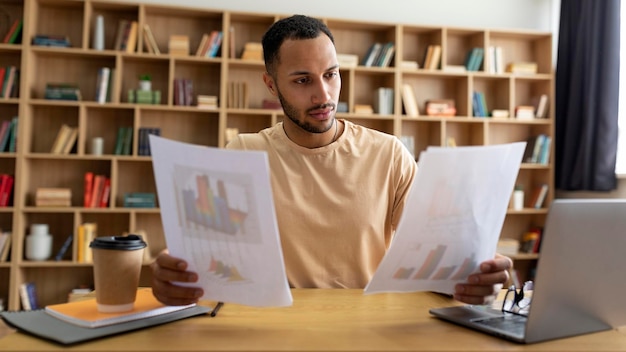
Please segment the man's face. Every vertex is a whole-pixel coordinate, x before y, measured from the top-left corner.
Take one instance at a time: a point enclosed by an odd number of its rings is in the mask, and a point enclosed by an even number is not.
[[[309,133],[322,133],[327,131],[332,127],[341,86],[341,81],[335,48],[331,40],[323,34],[314,39],[296,40],[288,40],[283,43],[280,49],[280,61],[276,64],[274,77],[267,77],[266,83],[271,92],[279,98],[286,116],[298,126]]]

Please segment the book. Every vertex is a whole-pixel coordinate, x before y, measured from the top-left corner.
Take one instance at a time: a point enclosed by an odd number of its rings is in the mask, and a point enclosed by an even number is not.
[[[144,44],[148,49],[149,53],[154,54],[160,54],[160,50],[157,44],[154,36],[149,25],[145,23],[144,28]]]
[[[535,117],[538,118],[545,118],[547,117],[548,103],[548,98],[547,94],[542,94],[539,98],[537,105]]]
[[[150,288],[138,288],[133,310],[127,312],[109,313],[102,313],[97,310],[97,303],[95,298],[66,303],[45,306],[45,312],[53,317],[78,326],[90,328],[96,328],[140,319],[144,319],[193,307],[197,304],[184,305],[182,306],[167,306],[160,302],[154,297]]]
[[[34,282],[25,282],[20,285],[20,298],[24,310],[34,310],[41,309],[38,302],[36,288]]]
[[[71,245],[73,241],[73,234],[70,234],[63,243],[59,250],[54,257],[55,262],[56,261],[61,261],[64,257]]]
[[[63,124],[59,129],[50,151],[50,153],[55,154],[59,154],[63,153],[65,146],[71,135],[73,128],[66,124]]]
[[[410,84],[404,83],[402,86],[402,90],[401,97],[402,95],[402,100],[407,116],[412,117],[419,117],[419,111],[414,91]]]
[[[6,34],[3,40],[3,43],[8,44],[13,44],[18,43],[22,32],[23,23],[23,19],[16,19],[12,24],[9,30]]]
[[[539,209],[543,207],[543,204],[547,195],[548,189],[548,185],[546,184],[541,184],[541,185],[535,188],[533,192],[533,194],[528,205],[531,208]]]
[[[71,151],[75,144],[77,140],[78,134],[78,128],[76,127],[72,127],[64,143],[63,148],[61,151],[61,154],[70,154]]]

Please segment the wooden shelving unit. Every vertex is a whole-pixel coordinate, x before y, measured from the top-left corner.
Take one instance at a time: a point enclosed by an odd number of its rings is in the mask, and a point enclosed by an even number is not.
[[[123,208],[123,194],[129,192],[157,192],[150,157],[138,155],[137,131],[141,127],[159,127],[163,137],[206,146],[224,147],[226,128],[236,128],[241,132],[254,132],[273,125],[283,118],[282,111],[262,109],[262,100],[271,97],[262,83],[263,63],[240,59],[245,42],[259,42],[268,25],[285,16],[92,0],[0,0],[0,7],[11,19],[24,18],[23,40],[21,44],[0,44],[0,66],[16,65],[21,71],[19,98],[0,99],[0,121],[19,116],[17,153],[0,153],[0,172],[14,174],[16,182],[11,206],[0,209],[0,228],[13,231],[10,262],[0,263],[0,295],[11,310],[20,309],[19,286],[25,282],[35,282],[41,305],[64,302],[70,290],[80,284],[92,284],[91,264],[77,263],[75,246],[70,260],[34,262],[25,259],[24,239],[32,223],[47,223],[54,238],[52,252],[56,253],[69,234],[76,234],[78,226],[85,222],[97,222],[99,235],[116,235],[129,231],[145,230],[153,254],[158,253],[165,245],[159,209]],[[340,99],[348,104],[349,111],[336,116],[397,136],[413,136],[417,155],[429,145],[445,145],[448,138],[453,137],[458,145],[488,145],[520,141],[539,133],[554,136],[554,111],[551,103],[548,118],[531,120],[472,118],[472,91],[484,91],[488,107],[508,110],[512,116],[517,105],[529,105],[538,95],[547,94],[553,102],[552,34],[541,32],[422,26],[415,24],[372,23],[329,18],[325,20],[335,35],[337,51],[344,54],[357,54],[361,60],[373,42],[394,42],[396,51],[391,66],[341,68],[343,87]],[[530,75],[494,74],[484,70],[455,73],[440,69],[432,70],[402,68],[398,63],[409,59],[422,64],[427,45],[442,46],[441,66],[462,65],[470,48],[496,45],[504,48],[505,62],[530,61],[538,63],[538,73]],[[150,25],[161,54],[148,54],[139,31],[137,50],[131,53],[113,50],[119,21],[124,19]],[[83,177],[89,170],[112,178],[109,207],[101,209],[83,208]],[[174,78],[193,78],[194,94],[217,95],[220,102],[217,110],[202,110],[195,106],[174,106]],[[544,225],[547,210],[545,206],[540,209],[508,210],[502,237],[519,238],[529,227]],[[548,165],[522,164],[517,182],[529,190],[540,182],[550,185],[546,205],[553,199],[553,165],[551,161]],[[37,187],[63,187],[72,189],[72,206],[68,208],[38,208],[33,205]],[[355,104],[374,104],[374,90],[380,87],[391,87],[395,92],[393,115],[353,114]],[[156,106],[128,103],[128,90],[138,88],[138,77],[143,74],[152,75],[152,89],[161,90],[161,103]],[[48,153],[62,123],[79,127],[77,146],[69,155],[55,155]],[[53,101],[44,99],[45,84],[50,82],[71,82],[79,85],[82,101]],[[216,58],[193,57],[203,34],[216,29],[225,33],[221,49]],[[454,117],[425,117],[424,104],[429,99],[454,99],[458,111]],[[96,103],[97,72],[102,67],[114,68],[111,103]],[[228,85],[231,81],[248,83],[249,105],[246,109],[226,107]],[[114,147],[118,128],[132,125],[134,135],[131,155],[114,155]],[[72,43],[70,48],[31,46],[30,39],[36,34],[67,35]],[[411,85],[416,95],[421,117],[408,117],[403,112],[400,90],[403,84]],[[167,50],[170,33],[188,35],[190,42],[190,56],[172,56]],[[104,16],[105,50],[91,50],[94,24],[97,15]],[[88,152],[93,137],[104,138],[104,154],[96,157]],[[531,269],[538,255],[517,257],[516,264],[526,272]],[[151,272],[145,264],[140,284],[149,285]]]

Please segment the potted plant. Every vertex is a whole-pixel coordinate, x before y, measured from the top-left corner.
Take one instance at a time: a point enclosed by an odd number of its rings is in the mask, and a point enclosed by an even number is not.
[[[140,90],[145,91],[151,91],[151,75],[149,74],[143,74],[139,76],[139,86]]]

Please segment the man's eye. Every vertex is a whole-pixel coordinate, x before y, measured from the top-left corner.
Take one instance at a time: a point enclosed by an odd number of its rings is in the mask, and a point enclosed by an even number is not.
[[[308,82],[309,81],[308,78],[302,78],[295,80],[295,83],[300,84],[304,84]]]

